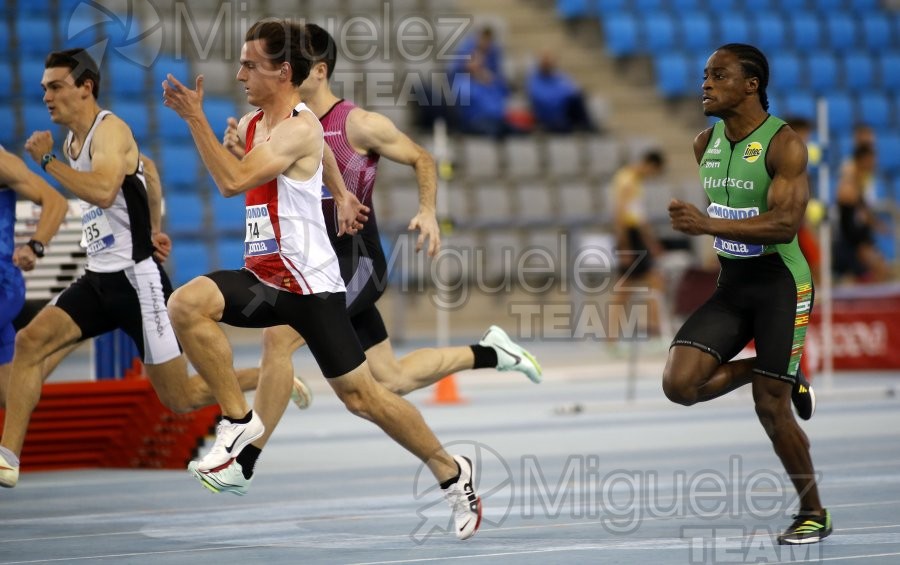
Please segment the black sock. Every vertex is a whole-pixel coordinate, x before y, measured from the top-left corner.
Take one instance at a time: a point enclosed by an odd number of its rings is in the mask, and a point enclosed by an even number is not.
[[[233,424],[247,424],[251,421],[253,413],[251,409],[244,417],[239,419],[235,419],[225,416],[222,418]]]
[[[243,475],[245,479],[250,479],[252,476],[256,462],[261,453],[261,449],[251,444],[246,446],[238,455],[236,458],[237,462],[241,465]]]
[[[498,364],[498,357],[496,351],[491,347],[476,345],[471,345],[470,348],[472,349],[474,356],[474,362],[473,369],[488,368],[496,368]]]
[[[458,481],[461,473],[461,469],[457,463],[457,472],[455,476],[448,480],[441,483],[440,484],[441,489],[445,490]]]

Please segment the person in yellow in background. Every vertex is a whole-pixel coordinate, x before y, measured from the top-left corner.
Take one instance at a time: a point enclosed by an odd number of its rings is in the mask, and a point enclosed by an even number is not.
[[[613,221],[618,267],[618,280],[613,290],[612,303],[623,307],[610,309],[611,317],[620,315],[628,303],[639,293],[662,293],[663,280],[654,263],[664,250],[648,220],[643,182],[661,175],[666,164],[662,154],[654,149],[645,153],[639,161],[622,167],[614,176],[612,182],[612,197]],[[658,300],[649,300],[646,332],[651,335],[658,334],[660,316]],[[610,328],[624,327],[615,320],[610,320]],[[617,336],[625,338],[634,336]]]

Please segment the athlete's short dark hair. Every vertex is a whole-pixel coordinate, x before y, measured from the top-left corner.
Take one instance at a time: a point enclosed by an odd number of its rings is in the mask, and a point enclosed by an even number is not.
[[[731,43],[722,46],[716,49],[731,52],[737,56],[742,67],[745,78],[755,77],[759,80],[758,94],[760,102],[764,110],[768,110],[769,105],[766,91],[769,80],[769,67],[767,59],[763,53],[757,48],[751,45],[738,43]]]
[[[872,156],[876,154],[875,148],[872,144],[863,142],[856,145],[853,150],[853,158],[856,160]]]
[[[299,86],[308,76],[312,63],[308,55],[307,34],[304,26],[293,22],[287,19],[276,19],[268,18],[255,22],[245,34],[245,42],[260,40],[265,44],[264,51],[272,62],[277,65],[287,62],[292,66],[292,77],[291,81],[294,86]]]
[[[645,152],[641,160],[646,163],[654,166],[661,170],[665,167],[665,158],[661,152],[657,150],[653,149]]]
[[[310,23],[306,25],[306,29],[309,39],[310,57],[314,64],[321,62],[326,63],[327,73],[327,78],[331,78],[336,64],[337,56],[337,49],[336,44],[332,36],[323,28],[316,24]]]
[[[96,63],[87,51],[82,48],[75,48],[71,49],[51,52],[45,59],[45,69],[63,67],[69,69],[70,73],[72,74],[75,86],[81,87],[88,80],[92,80],[92,94],[95,100],[99,98],[100,78],[100,72]]]

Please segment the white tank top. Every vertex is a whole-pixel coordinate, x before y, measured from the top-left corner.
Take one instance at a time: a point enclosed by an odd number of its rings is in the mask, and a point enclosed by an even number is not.
[[[133,173],[126,175],[113,203],[109,208],[104,209],[82,200],[82,237],[81,244],[87,251],[87,270],[104,273],[117,272],[134,265],[152,255],[152,245],[150,235],[150,225],[149,206],[142,162],[138,159]],[[103,109],[98,114],[81,147],[78,155],[73,158],[69,149],[74,136],[71,130],[67,136],[64,147],[71,167],[77,171],[92,171],[91,146],[94,134],[101,121],[112,113]]]
[[[345,292],[335,252],[327,233],[321,203],[323,166],[320,158],[316,172],[307,180],[291,179],[281,174],[274,179],[245,193],[246,215],[245,266],[262,281],[277,288],[300,294],[307,294]],[[263,117],[260,111],[247,126],[247,151],[251,150],[257,122]],[[302,102],[293,109],[293,116],[309,109]]]

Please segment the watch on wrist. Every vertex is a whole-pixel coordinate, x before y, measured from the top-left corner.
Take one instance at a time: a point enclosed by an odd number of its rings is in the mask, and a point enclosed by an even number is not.
[[[41,159],[41,166],[42,170],[46,171],[46,168],[50,161],[57,159],[55,155],[51,153],[45,153]]]
[[[45,253],[44,244],[36,240],[30,239],[26,244],[34,253],[38,258],[43,258]]]

